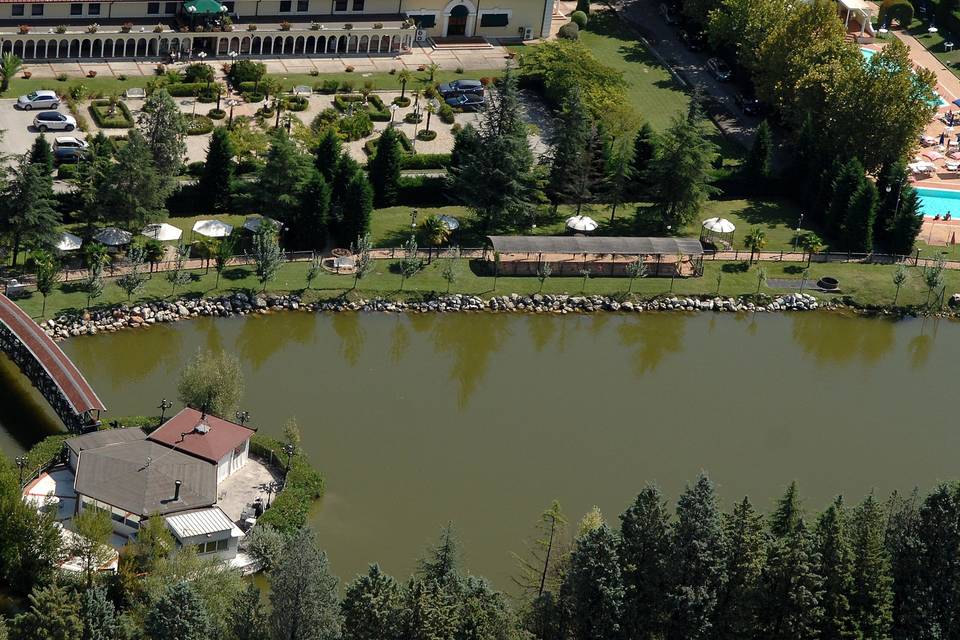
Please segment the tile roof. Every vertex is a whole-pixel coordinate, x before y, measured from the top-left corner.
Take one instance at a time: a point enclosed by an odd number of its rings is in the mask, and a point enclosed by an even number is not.
[[[74,488],[78,493],[140,516],[169,513],[214,505],[217,497],[216,469],[214,465],[148,440],[140,440],[87,450],[80,453]],[[182,481],[179,500],[173,501],[176,480]]]
[[[146,439],[146,434],[139,428],[118,428],[116,429],[108,429],[92,432],[65,440],[65,444],[75,453],[86,450],[105,446]]]
[[[149,435],[148,439],[185,452],[202,459],[215,463],[219,462],[228,452],[242,445],[254,434],[254,430],[240,425],[187,407],[178,413]],[[207,427],[205,432],[197,429],[202,421]]]

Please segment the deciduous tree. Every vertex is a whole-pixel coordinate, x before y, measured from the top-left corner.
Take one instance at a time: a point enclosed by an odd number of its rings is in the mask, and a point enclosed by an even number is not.
[[[178,384],[178,397],[183,403],[196,409],[222,417],[231,417],[238,407],[243,393],[243,374],[237,358],[223,351],[217,352],[200,350],[181,372]]]

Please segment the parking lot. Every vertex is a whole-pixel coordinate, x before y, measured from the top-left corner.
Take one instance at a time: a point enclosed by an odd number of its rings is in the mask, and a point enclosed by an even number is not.
[[[30,149],[40,132],[32,127],[32,122],[38,111],[23,111],[15,108],[16,99],[0,99],[0,127],[3,131],[2,139],[0,139],[0,153],[5,157],[21,155]],[[65,133],[51,131],[46,134],[48,139],[52,143],[53,136],[60,135],[73,135]],[[70,113],[62,103],[58,110],[64,113]]]

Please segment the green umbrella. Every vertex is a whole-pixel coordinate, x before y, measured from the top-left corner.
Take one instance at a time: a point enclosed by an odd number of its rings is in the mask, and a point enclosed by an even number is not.
[[[184,12],[190,15],[215,15],[223,13],[228,10],[216,0],[187,0],[184,4]]]

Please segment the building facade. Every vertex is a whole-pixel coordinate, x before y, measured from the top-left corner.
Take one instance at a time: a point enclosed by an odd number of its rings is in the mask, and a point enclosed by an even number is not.
[[[25,60],[87,59],[93,61],[122,58],[134,59],[197,58],[221,58],[283,56],[401,55],[419,44],[428,45],[431,39],[479,37],[512,40],[527,40],[548,36],[555,0],[229,0],[221,3],[214,0],[159,1],[117,0],[98,2],[73,2],[57,0],[29,3],[0,0],[0,51],[14,53]]]

